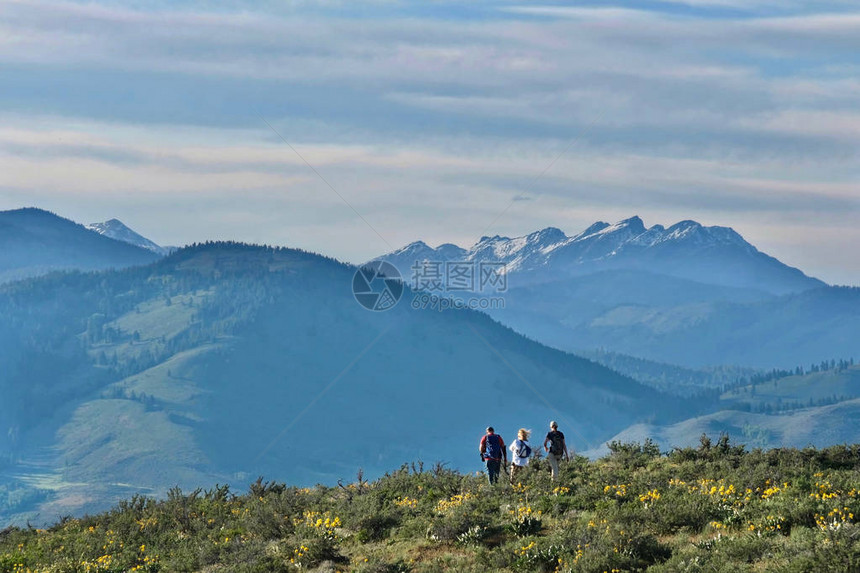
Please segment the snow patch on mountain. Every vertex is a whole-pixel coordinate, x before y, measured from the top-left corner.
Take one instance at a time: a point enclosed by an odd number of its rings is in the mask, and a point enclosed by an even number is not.
[[[557,227],[550,227],[520,237],[484,236],[468,250],[448,243],[435,249],[420,240],[380,258],[387,260],[403,271],[410,268],[416,261],[432,261],[503,262],[508,274],[519,274],[521,282],[542,282],[550,278],[585,274],[601,270],[622,268],[639,269],[714,284],[763,289],[774,293],[795,292],[825,284],[762,253],[731,228],[718,226],[706,227],[695,221],[685,220],[670,226],[654,225],[648,229],[640,217],[634,216],[612,224],[597,221],[581,233],[569,237]]]
[[[110,238],[137,246],[146,249],[162,256],[165,256],[176,250],[175,247],[163,247],[135,232],[116,218],[99,223],[86,224],[86,228],[93,231]]]

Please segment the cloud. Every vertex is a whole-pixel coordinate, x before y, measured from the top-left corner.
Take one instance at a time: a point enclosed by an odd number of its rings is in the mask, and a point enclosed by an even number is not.
[[[741,2],[713,0],[576,7],[480,4],[468,8],[436,3],[428,16],[407,5],[234,4],[232,10],[202,11],[195,4],[164,4],[138,9],[109,4],[16,0],[0,6],[0,106],[4,111],[0,132],[0,205],[12,207],[25,196],[75,210],[74,198],[87,197],[103,208],[155,214],[159,205],[195,206],[202,214],[179,231],[164,230],[168,243],[195,240],[224,217],[224,229],[243,239],[296,241],[354,261],[371,257],[384,248],[352,213],[265,125],[268,120],[391,242],[465,240],[484,229],[515,197],[515,205],[499,221],[499,232],[518,235],[546,225],[583,227],[594,220],[649,213],[659,220],[714,217],[727,226],[763,217],[790,230],[804,213],[842,228],[856,212],[857,144],[860,137],[857,54],[860,42],[860,17],[850,3]],[[569,150],[536,181],[535,177],[567,146]],[[229,218],[231,199],[241,214]]]

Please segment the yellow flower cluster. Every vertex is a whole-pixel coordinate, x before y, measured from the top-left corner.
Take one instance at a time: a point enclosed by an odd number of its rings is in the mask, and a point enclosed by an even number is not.
[[[857,497],[858,493],[857,489],[853,488],[847,492],[834,488],[830,482],[825,480],[826,481],[816,481],[813,493],[809,496],[821,500],[826,500],[841,497],[846,497],[853,498]],[[822,474],[816,474],[817,478]]]
[[[112,530],[107,530],[106,533],[107,538],[105,544],[101,547],[106,552],[110,550],[122,549],[124,546],[124,542],[119,542],[113,537],[117,534]],[[105,557],[109,557],[109,555],[105,555]]]
[[[141,562],[129,569],[129,571],[143,571],[151,569],[158,565],[158,555],[151,556],[147,555],[142,558]]]
[[[146,528],[155,526],[158,522],[157,517],[151,516],[144,519],[138,520],[136,522],[138,525],[140,531],[144,531]]]
[[[620,498],[626,497],[628,485],[626,484],[620,484],[616,485],[606,485],[604,488],[604,494],[608,494],[613,495]]]
[[[773,533],[782,532],[785,521],[784,517],[778,516],[768,515],[762,522],[758,523],[749,522],[747,525],[747,531],[755,532],[760,536],[765,533]]]
[[[569,493],[570,492],[570,488],[564,486],[560,486],[555,488],[554,488],[552,493],[555,495],[565,495]]]
[[[536,546],[536,542],[535,541],[531,541],[528,545],[523,546],[519,549],[518,554],[522,556],[522,555],[526,555],[530,550]]]
[[[527,485],[523,485],[522,483],[517,483],[517,484],[513,486],[513,491],[520,494],[526,493],[530,488],[531,490],[531,486]]]
[[[589,548],[590,544],[586,543],[585,545],[577,545],[572,562],[576,563],[584,556],[585,550]]]
[[[534,511],[530,505],[519,505],[515,508],[508,511],[513,516],[516,521],[523,522],[533,517],[541,518],[542,512],[540,510]]]
[[[834,531],[839,529],[844,525],[853,523],[854,515],[848,506],[841,508],[833,508],[826,516],[817,514],[815,516],[815,521],[818,527],[824,531]]]
[[[417,508],[418,500],[407,496],[405,497],[399,497],[394,500],[394,504],[397,506],[402,507],[413,509]]]
[[[298,520],[297,525],[302,523],[309,527],[329,531],[342,526],[342,523],[339,517],[332,517],[328,511],[321,515],[319,512],[308,511],[304,511],[304,520]]]
[[[661,495],[656,488],[638,496],[639,500],[644,503],[647,508],[651,503],[652,503],[660,499]]]
[[[12,573],[39,573],[38,570],[29,568],[24,566],[24,564],[13,564]]]
[[[732,484],[726,484],[724,479],[717,480],[707,479],[703,479],[699,481],[697,486],[691,486],[687,488],[692,493],[699,493],[703,495],[707,495],[712,497],[727,498],[736,495],[736,487]]]
[[[93,561],[84,561],[80,564],[86,573],[105,571],[109,571],[113,564],[113,556],[110,554],[106,554],[97,558]]]
[[[314,534],[319,537],[331,540],[337,540],[337,528],[342,527],[342,522],[340,518],[336,516],[332,517],[329,512],[321,513],[313,511],[305,511],[302,518],[293,519],[296,526],[303,526],[311,529]]]
[[[468,492],[463,494],[458,494],[453,496],[447,500],[441,500],[436,504],[436,512],[444,513],[452,509],[460,506],[474,496]]]
[[[672,479],[668,482],[670,487],[686,489],[688,493],[712,497],[718,500],[721,506],[727,508],[736,507],[742,507],[751,501],[754,495],[761,493],[761,489],[757,489],[755,492],[751,489],[747,488],[744,493],[739,492],[733,484],[727,484],[725,480],[701,479],[693,485],[678,479]],[[767,496],[775,495],[776,491],[770,491]]]
[[[765,500],[774,496],[780,493],[789,487],[789,483],[783,483],[781,487],[778,485],[771,485],[770,480],[766,482],[767,487],[761,494],[761,499]]]
[[[306,545],[302,545],[295,549],[294,548],[293,554],[290,558],[290,564],[301,565],[301,559],[308,553],[309,549]]]

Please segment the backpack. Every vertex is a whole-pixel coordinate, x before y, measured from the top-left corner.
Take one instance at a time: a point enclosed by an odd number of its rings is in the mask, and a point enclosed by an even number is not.
[[[485,459],[492,459],[497,460],[502,458],[502,443],[500,437],[496,434],[490,434],[486,436],[485,445],[485,450],[484,455]]]
[[[564,438],[561,432],[556,431],[550,433],[550,438],[551,442],[550,445],[549,453],[556,455],[562,455],[564,452],[563,442]]]
[[[519,446],[516,451],[516,456],[520,458],[527,458],[531,456],[532,451],[528,443],[522,440],[518,440],[519,442]]]

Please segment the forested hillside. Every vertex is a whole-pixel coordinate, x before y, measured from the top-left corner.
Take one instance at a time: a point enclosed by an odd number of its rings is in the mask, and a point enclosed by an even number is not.
[[[95,270],[111,268],[121,268],[154,262],[160,255],[139,247],[101,235],[69,220],[44,210],[33,208],[26,208],[0,212],[0,284],[29,277],[43,275],[53,271],[70,270]]]
[[[60,514],[93,511],[137,491],[163,495],[173,485],[188,487],[217,482],[242,483],[258,474],[278,475],[297,484],[332,483],[362,468],[376,476],[403,459],[440,460],[465,469],[476,465],[475,447],[486,425],[493,424],[508,438],[520,426],[545,427],[550,418],[559,418],[575,448],[591,448],[634,422],[670,422],[708,407],[666,396],[592,362],[533,343],[476,311],[413,310],[407,301],[385,313],[369,312],[356,303],[350,290],[354,269],[332,260],[299,251],[218,242],[184,249],[150,266],[100,273],[69,273],[15,283],[0,289],[0,312],[7,319],[0,328],[0,339],[8,350],[0,358],[0,389],[7,397],[0,411],[0,451],[5,464],[0,470],[0,516],[5,520],[43,522]]]
[[[833,359],[788,370],[775,369],[742,377],[732,384],[724,386],[714,407],[714,412],[671,424],[637,424],[626,429],[612,439],[622,441],[640,441],[649,438],[665,449],[689,446],[703,433],[726,432],[751,447],[772,447],[777,444],[786,447],[825,446],[843,443],[854,443],[860,440],[860,426],[856,423],[860,418],[860,366],[854,364],[854,359]],[[590,451],[595,454],[605,451],[605,447]]]

